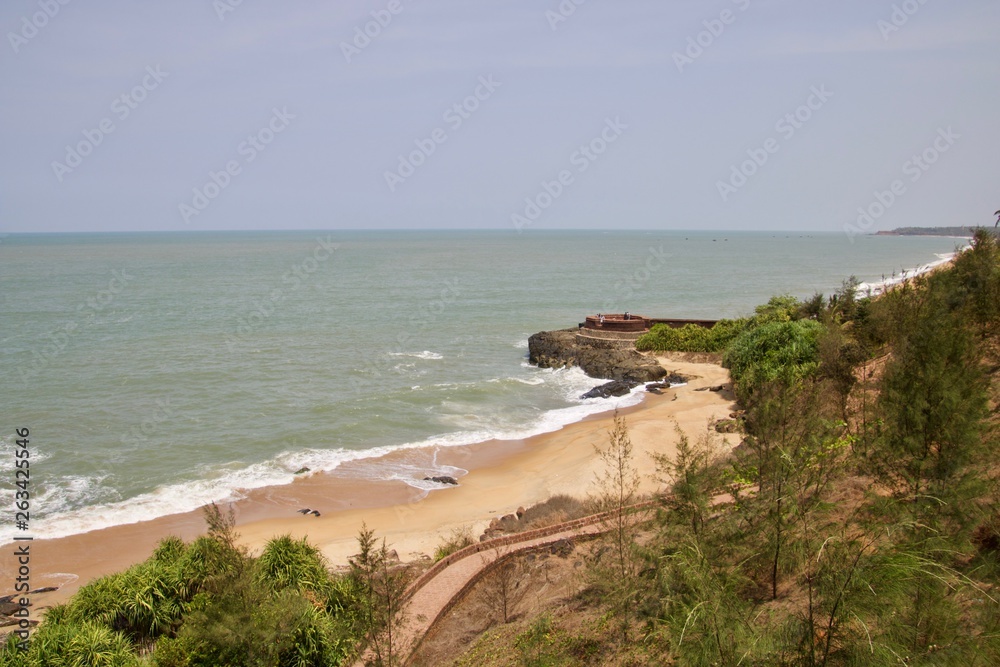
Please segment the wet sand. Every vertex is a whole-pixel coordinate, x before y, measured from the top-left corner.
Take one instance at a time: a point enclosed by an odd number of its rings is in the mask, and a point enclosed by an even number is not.
[[[242,543],[252,550],[259,550],[270,538],[284,534],[307,538],[321,549],[333,566],[343,566],[356,550],[356,535],[364,523],[406,560],[433,555],[435,548],[455,529],[469,527],[478,536],[492,519],[563,493],[583,498],[594,491],[599,466],[594,446],[606,446],[613,416],[609,411],[548,433],[516,441],[489,441],[467,446],[415,449],[393,452],[385,458],[430,466],[432,460],[468,471],[457,485],[425,492],[398,481],[374,481],[380,463],[375,460],[348,462],[333,472],[309,475],[288,485],[253,490],[233,506]],[[201,512],[190,512],[53,540],[37,540],[31,543],[31,587],[61,586],[58,592],[35,596],[36,608],[64,600],[88,581],[147,559],[161,539],[171,534],[189,540],[204,532],[205,525]],[[716,364],[689,362],[660,357],[663,367],[691,378],[688,385],[646,396],[640,405],[624,409],[638,469],[642,477],[642,492],[652,492],[663,485],[654,479],[653,453],[673,454],[677,439],[675,423],[694,441],[710,430],[710,422],[727,417],[734,407],[731,393],[695,390],[729,382],[728,372]],[[12,593],[16,568],[14,544],[0,548],[0,594]],[[735,446],[738,437],[715,435],[722,446]],[[317,509],[321,517],[298,514],[300,508]]]

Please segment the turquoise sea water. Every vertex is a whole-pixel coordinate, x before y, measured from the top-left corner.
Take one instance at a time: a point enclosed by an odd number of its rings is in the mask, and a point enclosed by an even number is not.
[[[873,282],[952,253],[961,239],[865,236],[852,244],[842,235],[716,232],[336,232],[9,235],[0,241],[0,462],[3,507],[12,507],[15,428],[31,429],[32,531],[36,537],[60,536],[192,509],[207,502],[238,497],[243,489],[290,482],[296,469],[331,470],[343,461],[405,446],[450,445],[542,433],[601,410],[641,400],[641,390],[626,398],[580,400],[577,396],[597,383],[577,370],[539,370],[526,364],[527,337],[535,331],[572,326],[588,313],[629,311],[654,316],[713,318],[742,315],[774,294],[831,293],[849,274]],[[429,489],[435,484],[419,481],[431,471],[397,466],[372,473]],[[0,543],[10,541],[15,531],[0,522]]]

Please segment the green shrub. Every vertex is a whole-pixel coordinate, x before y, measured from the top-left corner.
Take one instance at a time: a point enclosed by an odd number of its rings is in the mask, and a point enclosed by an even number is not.
[[[20,663],[34,667],[131,667],[139,664],[131,643],[124,635],[98,623],[86,621],[82,623],[57,623],[43,622],[31,639],[26,662]]]
[[[329,574],[324,558],[316,547],[308,543],[306,539],[296,540],[289,535],[284,535],[268,541],[256,562],[258,581],[277,592],[285,588],[317,591],[326,590],[329,583]]]
[[[789,379],[810,375],[818,367],[819,338],[824,329],[818,322],[807,320],[776,321],[748,330],[735,339],[724,355],[723,365],[728,368],[741,396],[745,398],[763,384],[780,378]]]
[[[636,345],[637,349],[645,351],[707,352],[711,353],[723,351],[731,341],[752,322],[747,318],[737,320],[721,320],[710,328],[689,324],[676,328],[663,324],[654,325],[649,332],[640,337]]]
[[[782,321],[790,321],[799,318],[805,304],[800,303],[794,296],[786,294],[782,295],[772,296],[766,304],[759,305],[755,309],[755,318],[760,325],[767,322]]]
[[[178,563],[184,556],[187,550],[187,546],[180,537],[172,536],[168,536],[160,541],[153,553],[152,560],[165,565],[172,565]]]
[[[160,640],[154,653],[154,663],[160,667],[244,667],[277,665],[299,667],[315,667],[340,664],[348,654],[353,641],[331,617],[302,594],[290,588],[273,595],[247,581],[242,581],[230,593],[213,596],[204,610],[193,611],[186,619],[176,638]]]
[[[28,652],[20,650],[19,645],[20,638],[12,634],[7,636],[6,641],[0,645],[0,664],[9,667],[29,667],[28,656]]]
[[[446,539],[436,548],[433,561],[437,562],[454,553],[477,542],[472,533],[470,527],[456,527]]]
[[[167,631],[179,620],[182,610],[181,586],[176,568],[163,565],[152,559],[121,572],[100,578],[80,589],[68,607],[65,618],[70,622],[82,623],[91,622],[101,625],[111,630],[123,632],[137,640],[154,638]]]
[[[787,322],[797,320],[809,312],[808,304],[802,304],[794,297],[789,295],[773,296],[767,303],[756,307],[753,317],[720,320],[712,327],[708,328],[693,324],[688,324],[678,328],[663,324],[654,325],[648,333],[639,338],[635,347],[641,351],[667,351],[717,353],[725,351],[738,336],[751,329],[773,322]]]

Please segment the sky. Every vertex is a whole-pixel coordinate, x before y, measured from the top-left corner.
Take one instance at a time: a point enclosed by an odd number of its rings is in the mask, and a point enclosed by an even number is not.
[[[0,232],[446,228],[530,230],[593,229],[776,230],[857,234],[910,226],[993,224],[1000,201],[1000,3],[992,0],[360,0],[276,2],[272,0],[5,0],[0,8],[0,134]]]

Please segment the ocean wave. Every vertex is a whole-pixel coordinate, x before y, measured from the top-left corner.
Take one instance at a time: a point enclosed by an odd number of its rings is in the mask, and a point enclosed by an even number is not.
[[[443,355],[430,351],[425,350],[417,353],[397,352],[389,353],[389,356],[404,357],[408,357],[426,360],[439,360],[444,359]]]
[[[539,377],[530,377],[526,378],[522,377],[505,377],[501,378],[491,378],[488,382],[492,384],[505,384],[516,383],[529,386],[537,386],[545,384],[545,380]]]
[[[16,450],[21,448],[15,443],[19,438],[14,432],[8,435],[0,437],[0,456],[6,461],[13,461],[16,455]],[[34,443],[29,443],[30,459],[33,464],[34,463],[45,461],[51,457],[51,453],[39,449]]]
[[[501,413],[485,414],[475,406],[453,405],[462,414],[447,432],[411,442],[360,450],[310,448],[294,451],[284,451],[265,461],[248,465],[238,462],[215,466],[200,478],[160,486],[152,491],[129,498],[121,498],[105,476],[68,476],[57,480],[39,497],[38,506],[46,508],[45,515],[33,515],[33,536],[40,539],[61,537],[193,511],[212,502],[232,502],[245,498],[249,490],[289,484],[296,478],[295,471],[307,466],[312,472],[331,472],[346,462],[380,458],[390,453],[408,449],[453,447],[495,440],[518,440],[557,430],[597,413],[637,404],[644,398],[641,386],[628,395],[618,398],[581,400],[580,395],[602,381],[588,377],[579,368],[559,369],[538,369],[533,367],[527,377],[509,379],[520,385],[547,385],[567,402],[566,406],[541,412],[526,421],[512,424],[511,415]],[[436,464],[436,455],[433,465],[389,463],[365,467],[372,479],[397,480],[426,492],[446,488],[439,483],[422,480],[424,476],[448,475],[459,478],[466,470]],[[0,531],[0,544],[10,543],[16,534],[13,528],[2,527]]]
[[[239,462],[217,467],[202,478],[161,486],[154,490],[131,498],[108,501],[108,493],[118,493],[103,484],[103,479],[69,476],[55,481],[50,488],[37,497],[37,507],[47,509],[44,515],[33,513],[33,536],[41,539],[62,537],[196,510],[212,502],[232,502],[245,498],[248,490],[289,484],[296,478],[295,471],[307,466],[312,471],[332,471],[347,461],[381,456],[392,451],[392,446],[367,450],[353,451],[341,449],[318,450],[314,449],[282,453],[267,461],[247,466]],[[0,544],[10,543],[17,532],[4,526],[0,531]]]

